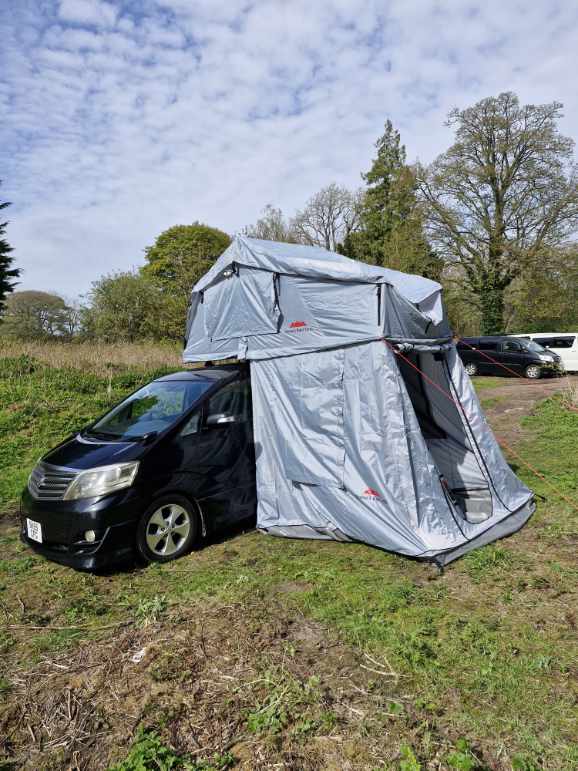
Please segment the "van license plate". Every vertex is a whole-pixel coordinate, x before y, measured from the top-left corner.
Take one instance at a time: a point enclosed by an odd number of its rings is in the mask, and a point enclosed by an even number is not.
[[[27,534],[30,539],[40,543],[42,543],[42,528],[41,523],[32,520],[27,518],[26,520],[27,530]]]

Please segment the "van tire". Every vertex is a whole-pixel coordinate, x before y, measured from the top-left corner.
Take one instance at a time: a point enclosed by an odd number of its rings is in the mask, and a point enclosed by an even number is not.
[[[532,365],[527,366],[525,370],[525,376],[530,379],[537,379],[541,378],[542,374],[542,370],[540,366],[535,364],[530,364]]]
[[[168,494],[154,501],[147,509],[139,521],[136,536],[136,545],[138,557],[146,563],[156,562],[165,563],[179,558],[188,552],[198,537],[199,529],[199,521],[197,513],[193,505],[185,498],[177,494]]]
[[[476,364],[472,362],[470,362],[465,365],[465,370],[467,374],[471,377],[476,376],[478,373],[478,368]]]

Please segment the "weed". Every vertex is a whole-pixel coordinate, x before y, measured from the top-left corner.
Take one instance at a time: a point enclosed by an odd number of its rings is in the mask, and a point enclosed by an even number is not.
[[[409,745],[403,745],[400,749],[400,754],[401,758],[399,767],[401,771],[421,771],[421,765],[418,761],[412,749]]]
[[[145,627],[158,621],[159,617],[164,613],[168,606],[167,600],[165,595],[156,595],[152,597],[140,599],[134,612],[135,618],[140,626]]]
[[[512,759],[512,771],[541,771],[539,766],[525,756],[520,754],[516,754]]]
[[[156,732],[140,729],[126,759],[120,763],[111,767],[109,771],[188,771],[224,771],[233,765],[234,759],[230,752],[221,755],[215,754],[212,758],[204,760],[193,760],[189,757],[178,755],[164,743]]]
[[[468,743],[464,738],[457,741],[455,750],[448,755],[446,759],[447,765],[452,769],[456,769],[456,771],[477,771],[481,768],[475,756],[471,750]]]
[[[316,703],[321,699],[318,677],[313,676],[304,682],[300,681],[284,668],[283,667],[266,671],[262,677],[254,683],[262,694],[261,701],[247,715],[247,730],[257,734],[267,733],[273,735],[280,733],[290,723],[295,723],[294,733],[303,735],[323,728],[327,729],[334,719],[329,716],[333,713],[326,713],[323,721],[307,712],[307,707]]]

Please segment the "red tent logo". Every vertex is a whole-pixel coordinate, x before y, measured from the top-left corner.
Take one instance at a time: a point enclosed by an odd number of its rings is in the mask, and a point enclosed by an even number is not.
[[[380,493],[373,489],[368,487],[363,493],[364,498],[365,497],[374,498],[381,498]]]
[[[289,328],[292,329],[302,328],[307,326],[306,322],[304,321],[294,321],[289,324]]]

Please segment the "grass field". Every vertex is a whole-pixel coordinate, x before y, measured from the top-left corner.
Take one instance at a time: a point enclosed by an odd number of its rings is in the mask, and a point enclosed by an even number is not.
[[[80,355],[60,345],[57,349],[4,350],[0,363],[0,599],[0,705],[1,768],[52,769],[266,769],[498,769],[523,771],[578,768],[576,690],[576,512],[553,496],[549,488],[520,467],[517,471],[535,491],[548,497],[526,528],[510,539],[471,553],[439,576],[434,568],[359,545],[289,541],[242,532],[201,547],[176,563],[97,576],[78,573],[36,557],[20,544],[15,516],[18,494],[40,453],[154,375],[178,367],[178,352],[165,349],[127,350],[86,351],[86,364],[79,366]],[[578,417],[555,395],[525,414],[516,450],[571,498],[577,497]],[[505,380],[486,378],[479,389],[491,408],[517,395],[503,396]]]

